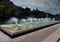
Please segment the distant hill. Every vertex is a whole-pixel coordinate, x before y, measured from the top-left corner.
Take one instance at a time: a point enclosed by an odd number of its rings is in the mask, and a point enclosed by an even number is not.
[[[2,21],[6,20],[11,17],[14,16],[17,16],[19,14],[17,13],[21,13],[23,9],[24,8],[16,6],[9,0],[0,0],[0,21]],[[17,14],[17,15],[16,15],[16,14]]]

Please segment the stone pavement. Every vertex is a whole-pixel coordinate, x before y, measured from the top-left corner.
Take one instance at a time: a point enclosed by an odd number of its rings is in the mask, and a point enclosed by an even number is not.
[[[52,34],[44,40],[41,42],[55,42],[59,39],[57,38],[60,38],[60,25],[58,28],[58,30],[57,30]]]
[[[56,25],[48,27],[44,29],[33,32],[19,37],[15,38],[13,38],[13,39],[8,36],[2,32],[0,30],[0,42],[56,42],[56,41],[60,36],[60,24],[56,24]]]

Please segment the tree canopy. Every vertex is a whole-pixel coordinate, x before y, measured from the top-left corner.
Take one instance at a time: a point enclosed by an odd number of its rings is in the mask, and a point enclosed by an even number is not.
[[[48,18],[53,18],[55,16],[49,13],[48,13],[47,13],[43,11],[39,11],[38,9],[33,9],[31,12],[31,9],[27,7],[25,8],[19,7],[21,6],[16,6],[9,0],[0,0],[0,22],[3,22],[7,20],[11,17],[16,17],[20,19],[22,18],[26,18],[27,16],[32,17],[41,18],[50,17]],[[60,18],[60,15],[58,16],[59,15],[54,15]],[[48,14],[48,16],[46,15]]]

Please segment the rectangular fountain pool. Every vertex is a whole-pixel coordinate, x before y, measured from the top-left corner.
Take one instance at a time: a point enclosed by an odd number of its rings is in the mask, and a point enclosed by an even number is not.
[[[18,36],[19,34],[19,36],[25,34],[26,34],[33,31],[45,28],[46,27],[59,23],[58,21],[50,21],[48,22],[38,22],[28,23],[15,25],[11,24],[12,25],[7,24],[9,25],[0,25],[0,30],[7,34],[8,35],[13,38]]]

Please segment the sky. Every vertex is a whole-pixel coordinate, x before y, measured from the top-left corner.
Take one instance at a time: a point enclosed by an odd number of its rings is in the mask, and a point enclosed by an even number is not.
[[[52,14],[56,14],[60,13],[60,1],[58,0],[9,0],[12,1],[15,5],[20,6],[24,8],[28,7],[32,9],[31,10],[38,8],[40,11],[44,11]]]

